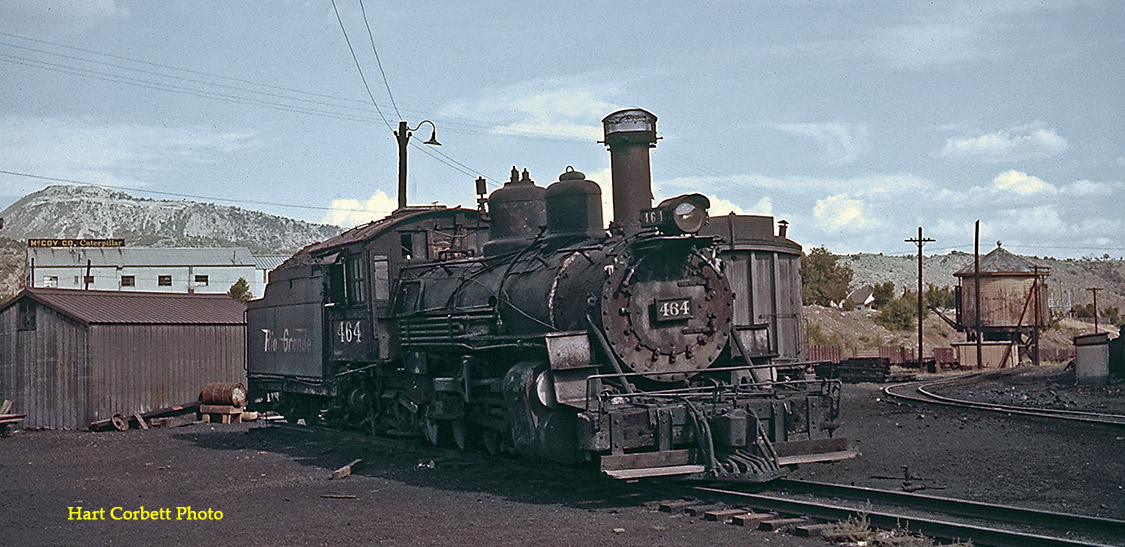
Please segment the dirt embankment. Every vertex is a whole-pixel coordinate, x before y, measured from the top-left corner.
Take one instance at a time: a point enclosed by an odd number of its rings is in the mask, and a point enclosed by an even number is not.
[[[806,327],[806,343],[812,345],[837,345],[842,347],[844,357],[850,357],[855,348],[876,348],[885,346],[913,348],[917,346],[917,329],[891,331],[875,323],[880,311],[846,311],[814,305],[804,307]],[[1094,332],[1094,325],[1077,319],[1063,318],[1042,332],[1040,338],[1040,348],[1045,349],[1072,349],[1074,336]],[[952,343],[966,341],[966,334],[958,332],[932,312],[928,312],[923,327],[924,348],[927,353],[934,347],[949,347]],[[1101,323],[1098,328],[1102,332],[1108,332],[1111,339],[1119,336],[1119,328]],[[944,313],[948,317],[952,318],[954,311]]]

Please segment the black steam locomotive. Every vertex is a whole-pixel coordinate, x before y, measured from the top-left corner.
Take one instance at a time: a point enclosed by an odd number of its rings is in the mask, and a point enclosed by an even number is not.
[[[481,208],[402,207],[390,216],[303,249],[271,274],[264,298],[249,303],[249,396],[263,406],[276,409],[292,422],[318,420],[390,435],[423,435],[432,443],[519,453],[525,457],[569,463],[593,461],[609,476],[624,479],[668,475],[758,482],[779,478],[790,464],[850,458],[845,439],[832,438],[839,414],[839,383],[802,377],[799,246],[786,238],[784,221],[775,236],[772,218],[734,215],[709,219],[707,198],[699,194],[678,196],[651,207],[649,149],[656,144],[655,116],[640,109],[615,112],[602,120],[611,157],[615,223],[603,229],[600,188],[571,167],[546,189],[513,168],[511,180],[481,203]]]

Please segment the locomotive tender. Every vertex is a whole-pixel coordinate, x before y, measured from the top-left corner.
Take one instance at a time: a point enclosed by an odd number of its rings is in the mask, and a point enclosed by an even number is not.
[[[665,476],[762,482],[782,476],[790,464],[851,458],[844,439],[832,437],[839,415],[839,381],[779,378],[779,370],[801,370],[799,245],[774,232],[772,217],[735,216],[707,218],[708,199],[700,194],[678,196],[651,208],[649,150],[656,142],[655,116],[639,108],[612,113],[602,121],[611,156],[614,219],[608,232],[603,228],[600,187],[570,167],[546,189],[513,168],[511,180],[488,197],[487,208],[403,207],[389,216],[301,250],[271,274],[264,297],[248,304],[248,379],[251,400],[282,413],[292,422],[318,420],[390,435],[423,435],[431,442],[518,452],[525,457],[567,463],[593,461],[609,476],[624,479]]]

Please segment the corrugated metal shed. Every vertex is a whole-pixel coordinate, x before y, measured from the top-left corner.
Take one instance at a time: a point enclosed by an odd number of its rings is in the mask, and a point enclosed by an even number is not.
[[[245,306],[224,294],[195,295],[160,293],[137,293],[35,288],[20,294],[86,325],[95,324],[231,324],[236,325],[245,323],[244,316]],[[16,305],[13,300],[8,306]]]
[[[131,414],[196,400],[202,387],[209,382],[245,382],[245,306],[224,295],[193,295],[102,292],[30,288],[0,309],[0,396],[13,400],[19,412],[28,414],[21,428],[82,429],[92,421],[110,418],[114,413]]]
[[[52,248],[33,247],[28,249],[29,262],[33,258],[37,267],[66,266],[86,266],[88,259],[93,267],[122,265],[139,266],[176,266],[237,265],[252,266],[256,263],[249,249],[239,247],[225,248],[149,248],[141,247],[95,248],[82,247]]]

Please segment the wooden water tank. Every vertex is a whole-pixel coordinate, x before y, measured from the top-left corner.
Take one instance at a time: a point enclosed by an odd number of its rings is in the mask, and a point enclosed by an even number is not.
[[[1006,329],[1045,326],[1049,315],[1047,301],[1047,287],[1045,281],[1050,269],[1035,264],[998,246],[980,259],[980,325],[982,329]],[[975,324],[976,287],[974,271],[974,264],[971,260],[968,265],[954,274],[958,278],[957,297],[957,324],[972,328]]]

